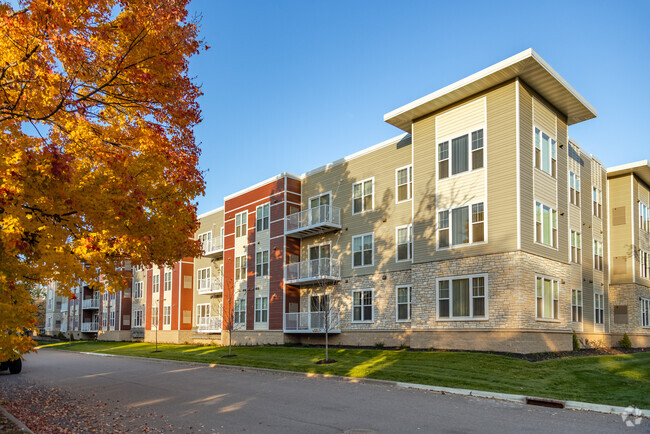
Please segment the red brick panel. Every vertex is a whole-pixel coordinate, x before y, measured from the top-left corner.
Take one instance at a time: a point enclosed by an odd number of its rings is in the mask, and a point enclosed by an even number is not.
[[[147,269],[146,274],[146,298],[149,302],[145,306],[146,311],[145,314],[145,330],[151,330],[152,318],[151,319],[152,307],[152,302],[151,304],[152,296],[152,269]]]
[[[278,202],[271,205],[270,208],[270,221],[272,222],[283,219],[284,217],[284,202],[282,201],[278,201]]]
[[[300,194],[301,192],[301,182],[302,181],[291,178],[287,178],[287,185],[286,187],[287,191],[296,193]]]
[[[133,322],[132,313],[132,298],[128,298],[124,297],[124,292],[122,292],[122,296],[120,314],[119,319],[120,317],[120,326],[122,330],[130,330]],[[128,325],[124,325],[124,316],[127,315],[131,318]]]
[[[185,262],[181,264],[180,291],[180,330],[191,330],[192,326],[193,310],[193,306],[194,266],[193,262]],[[183,315],[184,311],[190,311],[190,323],[183,323]],[[192,280],[193,284],[188,288],[184,287],[185,276],[189,276]]]
[[[301,197],[299,194],[287,193],[287,201],[299,204],[301,204]]]
[[[283,303],[284,262],[284,253],[283,238],[275,238],[270,241],[270,259],[269,269],[270,273],[269,290],[269,329],[274,330],[279,330],[283,329],[283,316],[284,312]]]
[[[270,224],[270,236],[271,238],[281,236],[284,234],[284,220],[280,220]]]
[[[233,211],[264,198],[267,198],[284,191],[284,179],[280,178],[267,184],[247,192],[225,201],[225,210],[227,213]]]
[[[179,263],[174,263],[172,271],[172,283],[171,298],[170,302],[171,306],[171,330],[179,330],[179,323],[178,319],[179,313],[179,290],[180,292],[179,284],[179,280],[180,270]],[[161,290],[162,293],[162,287]]]
[[[246,326],[247,330],[254,330],[255,296],[255,245],[251,243],[248,247],[247,262],[247,289],[246,306],[247,306],[246,313]]]

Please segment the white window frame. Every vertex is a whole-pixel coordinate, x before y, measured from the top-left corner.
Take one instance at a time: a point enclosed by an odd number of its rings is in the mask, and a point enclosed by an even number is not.
[[[642,278],[649,279],[650,281],[650,252],[642,250],[639,251],[640,259],[640,275]]]
[[[235,259],[235,281],[243,281],[247,280],[247,256],[245,253],[244,255],[236,256]],[[244,272],[240,271],[240,276],[241,277],[237,278],[237,271],[241,270],[242,269],[242,267]],[[238,259],[240,263],[239,267],[238,268],[237,263]],[[242,259],[240,258],[243,258],[243,267],[242,266]]]
[[[581,207],[581,186],[580,175],[572,171],[569,171],[569,203],[577,207]]]
[[[412,177],[413,170],[412,165],[408,165],[395,169],[395,199],[397,204],[405,202],[411,201],[413,196],[413,175]],[[406,182],[407,190],[407,199],[399,200],[399,187],[405,184],[399,184],[399,172],[403,170],[407,170],[407,184]]]
[[[602,190],[593,185],[592,190],[592,212],[593,216],[602,219]]]
[[[593,247],[594,251],[593,260],[594,258],[594,270],[602,272],[604,267],[603,260],[603,242],[600,240],[594,239]],[[596,261],[597,257],[600,261],[598,264]],[[599,267],[596,266],[598,265]]]
[[[395,262],[412,262],[413,256],[413,238],[412,223],[407,225],[397,226],[395,229]],[[399,246],[402,244],[399,244],[399,231],[402,229],[407,229],[407,257],[406,259],[399,259]]]
[[[488,240],[487,204],[487,200],[479,200],[450,208],[438,210],[436,216],[437,220],[436,241],[437,250],[447,250],[479,245],[486,244]],[[452,235],[453,235],[452,214],[452,210],[468,207],[468,234],[469,242],[467,243],[453,244]],[[474,235],[474,225],[478,223],[483,223],[483,241],[472,242]],[[473,221],[473,207],[482,203],[483,209],[483,221]],[[449,245],[440,247],[440,231],[442,231],[447,229]],[[446,212],[447,212],[447,216],[448,226],[444,228],[440,226],[440,214]]]
[[[157,306],[152,306],[152,318],[151,326],[154,327],[158,328],[159,326],[159,307]]]
[[[351,260],[352,264],[352,268],[360,268],[374,266],[374,255],[375,251],[374,232],[367,233],[358,235],[352,237],[351,244],[352,256]],[[363,264],[364,254],[364,238],[371,235],[372,241],[371,264]],[[362,250],[361,248],[362,258],[362,264],[355,266],[354,263],[354,256],[355,252],[354,247],[354,242],[356,238],[361,238],[361,244]]]
[[[270,250],[263,250],[256,252],[256,261],[255,265],[256,271],[256,277],[269,277]],[[264,254],[266,254],[266,262],[264,262]]]
[[[582,289],[571,289],[571,322],[579,324],[583,324],[584,318],[584,294]]]
[[[264,231],[269,230],[270,226],[270,203],[267,203],[257,206],[256,211],[256,227],[255,225],[256,232],[260,232]],[[260,227],[260,221],[261,223],[261,230]]]
[[[143,297],[143,293],[144,283],[143,281],[136,281],[134,287],[134,298],[139,299]]]
[[[411,322],[412,314],[412,285],[396,285],[395,290],[395,306],[396,304],[395,312],[396,322],[401,323],[406,323]],[[408,301],[400,303],[399,298],[399,290],[407,287],[408,293]],[[408,316],[407,319],[399,319],[399,309],[400,305],[407,305]]]
[[[459,134],[454,134],[437,140],[436,148],[436,180],[443,181],[467,174],[473,172],[485,169],[486,165],[486,126],[484,125],[479,128],[473,128],[465,131]],[[452,175],[453,163],[452,141],[464,136],[468,136],[467,145],[467,170],[453,174]],[[473,134],[482,131],[482,144],[480,148],[473,150],[472,138]],[[482,166],[473,170],[474,160],[474,152],[480,149],[482,150]],[[440,178],[440,163],[443,161],[448,161],[448,177]],[[447,143],[447,158],[440,160],[440,146]]]
[[[163,306],[163,327],[166,326],[171,326],[171,305],[167,305]]]
[[[198,326],[200,323],[199,319],[202,318],[209,318],[211,315],[211,303],[201,303],[196,305],[196,325]],[[200,315],[202,314],[206,314],[207,312],[207,315]]]
[[[246,211],[235,214],[235,238],[245,237],[248,233],[248,212]],[[237,221],[239,219],[240,223],[238,225]]]
[[[570,228],[569,240],[570,244],[569,255],[570,262],[574,264],[582,264],[583,260],[582,253],[582,239],[581,232]],[[574,248],[575,250],[575,256],[574,253]]]
[[[163,281],[164,287],[164,292],[172,291],[172,270],[165,270],[164,275],[164,283]],[[169,280],[168,278],[169,275]]]
[[[534,290],[535,308],[535,317],[537,321],[556,322],[560,322],[559,312],[560,308],[559,304],[560,296],[560,279],[549,276],[539,274],[535,274]],[[550,317],[544,315],[543,308],[544,310],[544,287],[543,289],[544,280],[551,280],[551,299],[552,313]],[[542,279],[542,313],[539,312],[537,299],[539,298],[537,286],[538,279]],[[555,297],[555,290],[554,283],[557,287],[557,297]]]
[[[370,288],[354,290],[351,291],[352,300],[351,319],[351,323],[373,323],[375,318],[374,312],[375,308],[374,290]],[[371,318],[366,320],[364,313],[364,307],[368,306],[364,302],[364,292],[371,292],[371,305],[370,303],[371,311]],[[354,315],[355,307],[360,307],[361,311],[360,320],[355,320]],[[356,306],[354,298],[356,293],[361,293],[361,304],[357,305]]]
[[[647,232],[650,231],[650,208],[643,202],[639,201],[639,224],[640,224],[639,228]]]
[[[594,325],[600,327],[604,327],[604,293],[600,292],[594,292]],[[597,306],[597,300],[600,299],[600,306]],[[598,320],[600,316],[600,321]]]
[[[133,327],[143,327],[144,323],[144,311],[141,309],[137,309],[133,311]]]
[[[198,240],[201,241],[204,252],[210,251],[211,250],[211,246],[206,246],[206,243],[210,243],[210,245],[212,241],[212,232],[210,231],[200,233],[197,237]]]
[[[197,289],[200,290],[206,289],[205,290],[211,289],[210,288],[212,274],[211,276],[211,267],[206,267],[204,268],[197,269]],[[207,283],[207,286],[203,285]]]
[[[534,221],[533,236],[535,244],[558,250],[559,238],[558,234],[559,230],[559,214],[558,210],[538,200],[534,200]],[[549,208],[551,223],[551,235],[550,233],[551,240],[551,244],[547,244],[543,242],[544,238],[544,207]],[[537,209],[538,203],[541,208],[542,213],[541,220],[542,229],[541,234],[541,240],[537,240]],[[553,217],[555,214],[555,229],[553,226]]]
[[[109,315],[109,323],[110,327],[115,327],[115,312],[116,311],[112,310]]]
[[[532,143],[533,149],[533,167],[539,171],[546,174],[557,181],[558,164],[557,139],[554,135],[549,134],[535,124],[533,127],[533,139]],[[543,169],[544,164],[543,159],[542,138],[542,134],[547,135],[550,141],[549,158],[549,172]],[[540,167],[537,169],[536,160],[536,151],[537,147],[536,142],[537,131],[540,135]],[[555,160],[555,175],[553,175],[553,160]],[[553,155],[555,152],[555,159],[553,159]]]
[[[160,291],[160,274],[158,271],[157,273],[152,275],[152,293],[157,295]]]
[[[437,278],[435,282],[436,308],[436,321],[485,321],[489,320],[489,302],[488,273],[480,273],[478,274],[452,276]],[[469,281],[470,316],[453,316],[453,295],[452,282],[456,280],[462,280],[467,278]],[[474,298],[484,298],[484,316],[474,316]],[[474,296],[474,278],[483,278],[483,296]],[[449,300],[449,317],[440,317],[440,300]],[[440,284],[443,280],[449,282],[449,298],[440,298]]]
[[[352,215],[357,215],[365,213],[374,210],[375,206],[375,177],[371,177],[359,181],[352,184],[352,195],[351,193],[352,201]],[[372,207],[366,210],[364,205],[365,201],[364,187],[366,182],[371,182],[372,190],[371,197]],[[361,211],[355,212],[354,204],[355,198],[354,194],[355,186],[361,183]]]
[[[233,307],[233,322],[234,326],[238,326],[243,325],[245,326],[246,322],[246,300],[245,296],[240,298],[236,299]],[[236,320],[239,319],[239,321]]]
[[[641,320],[642,328],[650,328],[650,298],[641,298]]]
[[[268,296],[260,296],[255,297],[255,315],[254,319],[255,324],[267,324],[268,322],[269,304],[269,300]],[[264,306],[264,301],[266,301],[266,309]],[[258,322],[258,311],[260,320]],[[264,314],[266,314],[266,319],[264,319]],[[258,299],[259,301],[259,307],[258,304]]]

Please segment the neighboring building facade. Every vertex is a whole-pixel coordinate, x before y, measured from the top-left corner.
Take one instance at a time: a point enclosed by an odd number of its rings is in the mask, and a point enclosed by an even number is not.
[[[234,344],[322,343],[327,330],[332,344],[371,346],[379,342],[387,346],[528,352],[571,349],[574,330],[586,345],[615,344],[626,331],[636,346],[650,346],[650,167],[646,161],[608,170],[569,136],[569,126],[596,117],[596,111],[532,50],[528,50],[387,114],[384,119],[404,134],[296,177],[286,172],[226,197],[224,206],[199,216],[200,228],[195,236],[204,243],[204,257],[184,260],[168,269],[152,267],[134,275],[134,284],[145,288],[132,309],[143,309],[144,340],[154,341],[152,324],[160,324],[157,341],[176,342],[226,339],[231,328]]]
[[[67,298],[57,294],[58,283],[54,281],[51,281],[46,288],[46,297],[45,328],[45,334],[50,336],[55,335],[61,332],[67,332]]]

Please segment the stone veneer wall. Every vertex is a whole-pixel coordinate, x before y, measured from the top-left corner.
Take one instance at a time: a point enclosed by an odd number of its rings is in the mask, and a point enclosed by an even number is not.
[[[628,334],[634,346],[650,346],[650,328],[642,328],[642,321],[641,303],[640,298],[650,298],[650,288],[643,285],[635,284],[618,284],[609,286],[612,342],[615,345],[625,332]],[[614,306],[623,305],[627,306],[627,324],[616,324],[614,317]]]

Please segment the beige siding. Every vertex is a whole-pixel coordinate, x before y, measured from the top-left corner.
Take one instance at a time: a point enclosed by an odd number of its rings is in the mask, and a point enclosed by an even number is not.
[[[632,198],[631,179],[629,175],[616,178],[610,178],[608,183],[609,189],[609,218],[611,219],[610,228],[610,238],[612,241],[610,248],[610,266],[612,267],[611,280],[612,283],[631,283],[633,278],[632,269],[632,232],[633,228],[632,221],[634,213],[631,209]]]
[[[396,252],[395,233],[396,227],[411,224],[411,201],[396,203],[396,169],[411,164],[411,138],[406,138],[317,173],[310,175],[302,182],[302,208],[307,210],[309,198],[328,191],[332,192],[332,205],[341,208],[342,231],[303,239],[301,245],[301,261],[308,260],[308,246],[329,242],[332,248],[332,258],[341,259],[342,277],[371,274],[380,271],[394,271],[410,269],[410,262],[396,262]],[[352,237],[366,233],[374,233],[374,266],[352,268]],[[352,215],[352,193],[353,183],[374,177],[374,210]],[[418,175],[414,174],[416,180]]]
[[[221,296],[213,298],[211,294],[198,294],[197,290],[198,288],[197,276],[200,269],[211,268],[211,277],[216,277],[220,275],[220,269],[223,262],[223,258],[213,261],[213,258],[205,257],[198,257],[194,259],[194,274],[193,278],[194,286],[194,305],[207,303],[211,305],[211,315],[220,314]],[[221,229],[224,224],[224,212],[221,208],[220,210],[199,219],[200,226],[196,233],[198,238],[200,234],[211,231],[213,240],[221,238]],[[196,327],[196,307],[192,319],[192,324]]]

